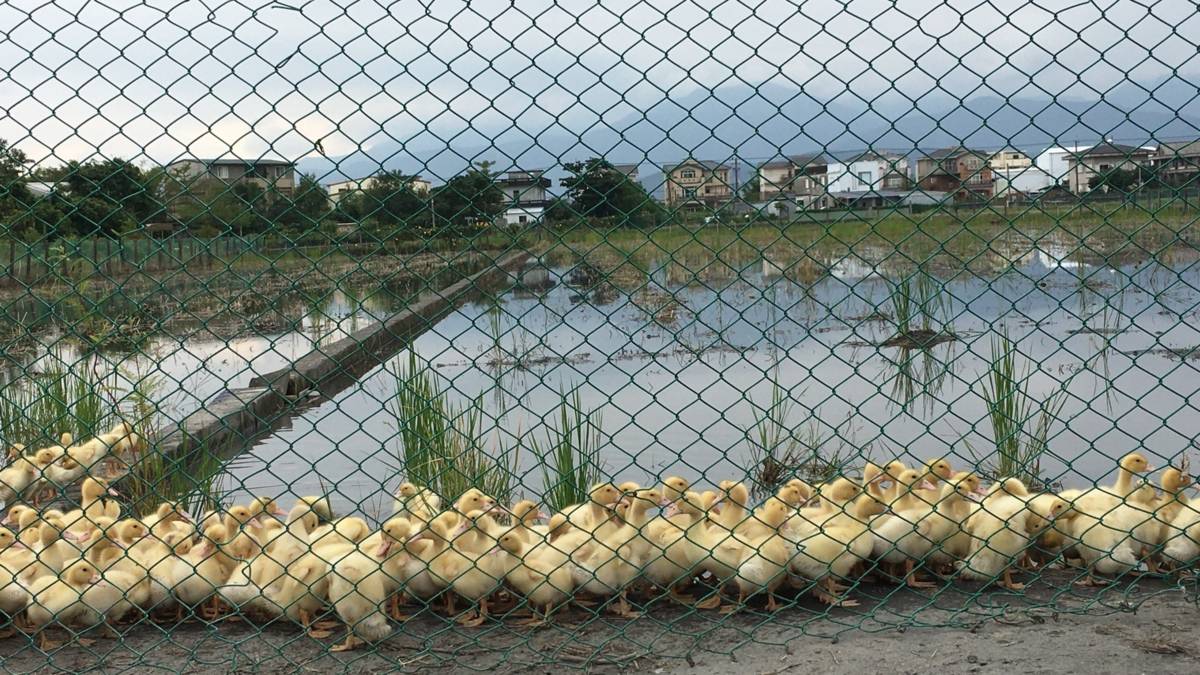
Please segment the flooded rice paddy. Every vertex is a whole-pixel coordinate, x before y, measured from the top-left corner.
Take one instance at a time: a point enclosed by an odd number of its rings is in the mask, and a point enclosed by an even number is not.
[[[410,345],[439,374],[460,406],[479,400],[492,452],[511,451],[522,475],[515,491],[537,496],[541,481],[529,440],[543,437],[565,394],[578,393],[584,408],[599,415],[605,471],[617,479],[649,482],[669,473],[711,483],[754,471],[748,431],[779,386],[793,403],[785,423],[796,438],[855,473],[865,457],[919,460],[948,454],[958,466],[992,462],[995,445],[982,391],[1001,334],[1015,343],[1031,402],[1064,396],[1041,467],[1044,478],[1070,486],[1105,478],[1124,452],[1147,451],[1157,464],[1182,461],[1200,431],[1196,406],[1200,275],[1195,248],[1181,242],[1154,255],[1134,251],[1109,256],[1052,240],[993,243],[967,261],[916,266],[881,244],[825,255],[774,250],[748,255],[641,253],[636,261],[595,259],[566,254],[544,256],[497,298],[461,306]],[[274,434],[259,440],[228,465],[224,485],[237,493],[305,495],[329,491],[338,508],[375,514],[399,481],[402,452],[393,407],[397,373],[410,362],[406,349],[329,400],[315,400]],[[162,413],[176,420],[228,387],[236,387],[395,311],[404,301],[359,288],[334,290],[279,333],[229,339],[151,336],[134,355],[104,354],[105,362],[118,362],[122,380],[158,377]],[[939,340],[894,341],[903,328],[927,330]],[[46,340],[57,356],[71,361],[79,356],[66,342]]]

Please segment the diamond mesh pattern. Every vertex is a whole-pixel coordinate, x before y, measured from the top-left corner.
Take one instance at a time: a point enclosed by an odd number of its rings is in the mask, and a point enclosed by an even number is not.
[[[632,665],[645,654],[666,658],[910,626],[970,626],[1019,613],[1124,611],[1177,588],[1200,555],[1200,512],[1190,506],[1197,334],[1198,18],[1189,3],[1093,2],[682,2],[343,3],[230,1],[171,5],[9,2],[0,7],[0,266],[1,439],[8,455],[0,472],[0,611],[7,668],[26,673],[87,658],[115,668],[452,667]]]

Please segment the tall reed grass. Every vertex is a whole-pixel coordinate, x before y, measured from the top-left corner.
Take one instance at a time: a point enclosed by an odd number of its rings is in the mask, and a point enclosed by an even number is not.
[[[603,472],[600,449],[604,443],[599,412],[584,412],[580,396],[576,390],[569,398],[564,394],[557,412],[557,422],[547,425],[545,442],[532,439],[533,451],[541,471],[543,488],[543,503],[556,511],[586,501],[591,486],[599,482]]]
[[[0,384],[0,440],[6,449],[21,444],[31,449],[58,443],[63,432],[69,432],[77,439],[85,439],[108,430],[119,417],[119,407],[112,397],[113,384],[112,378],[103,376],[84,364],[76,368],[55,368],[33,373]]]

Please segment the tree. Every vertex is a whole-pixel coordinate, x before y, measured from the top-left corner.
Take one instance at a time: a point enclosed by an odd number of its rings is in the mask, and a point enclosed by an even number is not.
[[[315,176],[308,174],[302,174],[298,185],[290,196],[274,191],[267,198],[267,219],[273,226],[292,230],[307,231],[319,226],[330,214],[329,196],[324,187],[320,185]]]
[[[430,204],[434,219],[434,228],[466,230],[473,226],[492,223],[505,209],[504,194],[495,181],[490,162],[482,162],[431,191]]]
[[[414,177],[397,171],[384,171],[375,175],[366,189],[362,191],[361,196],[349,205],[359,212],[359,219],[371,220],[374,224],[376,231],[382,234],[395,229],[405,229],[425,223],[426,205],[425,196],[416,192],[413,186]]]
[[[755,202],[759,200],[760,192],[760,176],[756,173],[750,180],[741,187],[740,194],[743,200],[749,202]]]
[[[119,159],[81,163],[74,161],[67,164],[63,179],[73,199],[82,206],[88,201],[88,216],[80,221],[79,230],[86,233],[93,226],[108,235],[161,217],[163,213],[159,182],[160,172],[146,172],[131,162]],[[109,213],[101,213],[106,207]]]
[[[25,183],[26,167],[29,161],[23,152],[9,145],[7,141],[0,139],[0,224],[7,225],[29,214],[32,201],[32,195]]]
[[[661,220],[662,210],[642,186],[601,158],[593,158],[582,162],[566,163],[563,168],[571,175],[561,180],[572,208],[581,216],[601,218],[612,217],[640,226],[653,225]]]
[[[1121,169],[1117,168],[1094,175],[1089,178],[1088,185],[1089,189],[1094,190],[1098,189],[1128,192],[1136,188],[1140,182],[1140,175],[1138,170],[1132,169]]]

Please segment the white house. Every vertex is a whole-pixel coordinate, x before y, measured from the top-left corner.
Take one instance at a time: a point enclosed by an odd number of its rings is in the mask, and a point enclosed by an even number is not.
[[[1040,192],[1057,184],[1058,180],[1046,170],[1036,166],[1022,168],[993,169],[994,193],[995,197],[1014,198]]]
[[[503,191],[508,206],[498,221],[507,226],[524,226],[536,224],[542,221],[546,209],[550,204],[550,199],[547,191],[551,184],[550,180],[544,177],[544,170],[522,170],[518,169],[509,171],[501,178],[496,181],[496,185]]]
[[[1051,185],[1065,183],[1069,180],[1070,168],[1069,158],[1090,148],[1090,145],[1074,145],[1067,147],[1050,147],[1039,154],[1035,159],[1035,166],[1052,180]]]
[[[843,162],[832,162],[828,164],[826,189],[828,193],[851,193],[888,190],[902,190],[908,187],[908,171],[907,160],[896,155],[884,154],[869,151]]]

